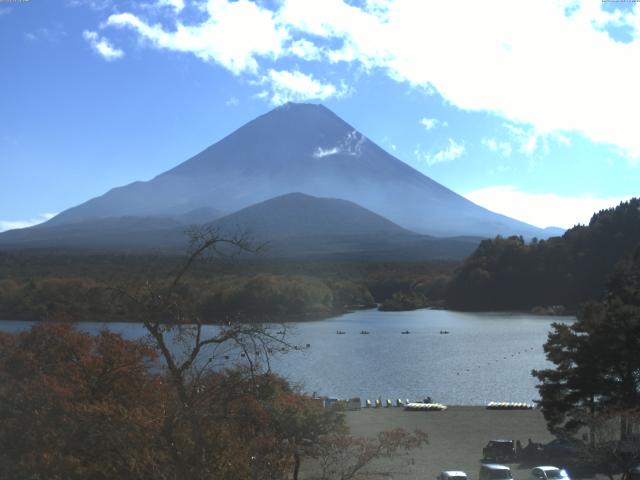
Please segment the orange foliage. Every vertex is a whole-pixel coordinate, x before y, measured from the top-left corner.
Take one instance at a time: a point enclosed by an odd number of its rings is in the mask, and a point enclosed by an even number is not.
[[[334,413],[317,406],[307,397],[293,391],[285,380],[270,374],[260,374],[242,369],[204,372],[185,385],[193,393],[189,406],[181,402],[154,350],[139,341],[129,341],[114,333],[102,332],[95,336],[79,331],[69,324],[42,323],[25,332],[17,334],[0,333],[0,478],[67,479],[213,479],[286,479],[303,442],[340,429],[341,419]]]
[[[158,429],[158,399],[162,391],[159,377],[149,374],[148,364],[156,359],[155,352],[139,343],[125,340],[118,334],[103,332],[96,336],[80,332],[66,324],[42,324],[23,334],[0,334],[0,478],[113,478],[121,475],[135,473],[136,478],[145,477],[155,466],[153,438]]]

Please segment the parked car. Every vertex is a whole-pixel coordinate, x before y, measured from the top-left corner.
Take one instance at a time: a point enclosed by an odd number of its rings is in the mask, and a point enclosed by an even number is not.
[[[482,464],[481,466],[478,480],[514,480],[510,469],[508,466],[495,464]]]
[[[578,440],[572,439],[557,438],[542,446],[543,455],[547,458],[574,458],[579,455],[584,447],[584,444]]]
[[[468,477],[466,473],[462,471],[446,470],[448,471],[443,471],[437,476],[437,480],[468,480]]]
[[[569,476],[565,470],[554,466],[539,466],[532,469],[530,473],[529,480],[570,480]]]
[[[622,477],[622,480],[640,480],[640,465],[635,465],[637,466],[633,467],[625,472]]]
[[[483,458],[487,460],[500,461],[510,461],[515,460],[516,456],[515,446],[513,440],[491,440],[483,449]]]
[[[443,470],[436,478],[436,480],[468,480],[467,474],[459,470]]]

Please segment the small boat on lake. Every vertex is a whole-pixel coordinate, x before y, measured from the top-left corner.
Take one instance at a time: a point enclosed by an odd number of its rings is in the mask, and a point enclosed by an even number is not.
[[[341,330],[337,330],[336,333],[337,334],[342,335],[346,333],[346,332]]]
[[[401,334],[410,334],[410,331],[406,330],[407,331],[402,331]]]
[[[364,330],[363,330],[359,333],[362,334],[368,334],[371,332]]]

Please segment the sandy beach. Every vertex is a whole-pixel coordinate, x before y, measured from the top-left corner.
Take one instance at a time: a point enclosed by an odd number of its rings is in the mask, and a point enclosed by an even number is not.
[[[489,440],[499,438],[520,440],[525,446],[529,438],[536,442],[547,442],[554,438],[547,432],[544,418],[539,410],[513,410],[507,411],[487,410],[483,407],[467,407],[459,406],[449,408],[442,412],[409,412],[397,407],[385,408],[373,408],[347,412],[346,418],[353,435],[373,436],[381,431],[401,427],[408,430],[421,429],[428,434],[429,444],[411,453],[413,464],[407,464],[406,460],[397,463],[401,468],[395,470],[391,475],[381,478],[434,480],[441,470],[463,470],[473,479],[477,479],[482,455],[482,449]],[[527,480],[530,468],[519,469],[517,464],[510,464],[515,480]],[[382,471],[387,465],[377,465]]]

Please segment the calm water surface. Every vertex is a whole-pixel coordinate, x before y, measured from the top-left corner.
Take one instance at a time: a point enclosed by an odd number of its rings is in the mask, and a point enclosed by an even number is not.
[[[552,322],[572,322],[573,317],[543,317],[524,314],[502,313],[465,313],[441,310],[420,310],[408,312],[382,312],[367,309],[329,319],[286,324],[291,342],[302,345],[311,344],[310,348],[276,356],[272,361],[272,368],[295,383],[301,384],[305,390],[342,398],[358,396],[364,399],[386,398],[421,399],[430,395],[433,400],[452,405],[484,404],[490,401],[530,402],[538,397],[531,370],[548,367],[542,348]],[[137,338],[145,334],[141,325],[129,323],[81,323],[81,328],[94,332],[104,328],[123,333],[127,338]],[[0,329],[11,332],[29,327],[29,322],[1,321]],[[336,335],[337,330],[345,331],[345,335]],[[370,331],[368,335],[359,334],[363,330]],[[446,329],[450,334],[439,334]],[[410,330],[408,335],[400,332]]]

